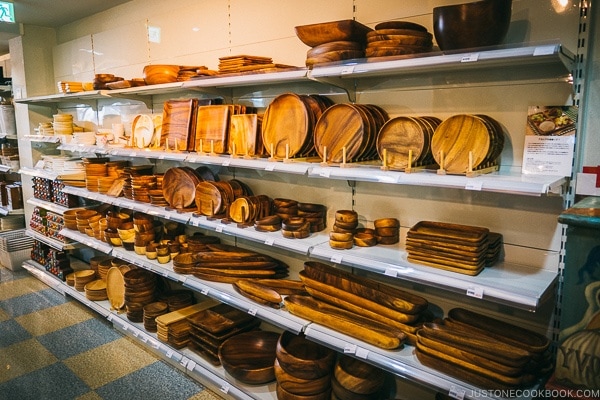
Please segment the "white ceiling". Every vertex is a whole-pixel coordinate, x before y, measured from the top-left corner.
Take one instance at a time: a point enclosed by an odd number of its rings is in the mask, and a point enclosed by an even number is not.
[[[0,23],[0,56],[9,53],[8,44],[8,40],[19,35],[19,24],[56,28],[127,2],[131,0],[13,0],[16,20],[17,24]]]

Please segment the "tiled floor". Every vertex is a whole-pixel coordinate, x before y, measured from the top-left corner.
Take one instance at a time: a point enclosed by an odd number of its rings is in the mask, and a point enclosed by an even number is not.
[[[110,323],[74,300],[63,296],[23,270],[14,272],[0,266],[0,400],[58,400],[62,399],[95,400],[101,399],[114,400],[158,399],[171,400],[187,399],[196,400],[215,400],[221,398],[198,383],[159,359],[114,329]]]

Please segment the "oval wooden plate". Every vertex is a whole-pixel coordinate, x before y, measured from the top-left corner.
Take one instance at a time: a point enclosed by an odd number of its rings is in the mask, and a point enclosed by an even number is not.
[[[322,160],[326,146],[326,161],[331,162],[338,163],[343,161],[343,148],[346,147],[346,161],[351,162],[354,157],[359,153],[364,139],[365,123],[361,114],[356,108],[349,104],[335,104],[327,109],[320,117],[314,129],[314,142],[317,153]]]
[[[119,267],[111,267],[108,271],[106,277],[106,292],[112,309],[119,310],[123,308],[125,304],[125,283],[123,275]]]
[[[310,126],[308,112],[305,102],[298,95],[291,93],[286,93],[276,97],[269,105],[266,110],[263,118],[263,122],[261,127],[263,143],[270,157],[285,158],[286,154],[286,144],[288,147],[288,157],[292,157],[297,154],[303,146],[307,137],[310,133]]]
[[[469,154],[472,153],[472,168],[475,169],[482,163],[488,154],[490,146],[490,136],[487,127],[481,119],[477,117],[465,114],[460,114],[451,117],[443,121],[437,128],[434,133],[431,146],[433,157],[441,168],[451,173],[467,173],[469,166]]]

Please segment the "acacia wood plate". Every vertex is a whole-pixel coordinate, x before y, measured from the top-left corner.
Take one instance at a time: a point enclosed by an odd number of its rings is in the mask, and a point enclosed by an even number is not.
[[[293,157],[302,149],[304,144],[311,132],[312,127],[310,123],[309,114],[309,110],[300,96],[292,93],[286,93],[276,97],[269,105],[264,113],[263,122],[261,127],[263,144],[268,154],[272,157],[281,158],[285,158],[286,154],[286,145],[288,148],[288,157]]]
[[[359,110],[351,104],[335,104],[326,110],[316,124],[314,131],[314,140],[316,152],[323,161],[324,157],[324,151],[326,147],[326,156],[325,161],[330,162],[339,163],[343,161],[343,149],[345,146],[346,152],[346,161],[351,162],[354,158],[358,156],[365,141],[365,122]]]

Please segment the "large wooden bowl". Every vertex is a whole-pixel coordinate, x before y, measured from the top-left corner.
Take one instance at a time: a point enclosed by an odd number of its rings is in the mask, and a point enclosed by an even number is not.
[[[342,356],[336,365],[334,371],[335,378],[341,386],[354,393],[365,395],[373,394],[381,390],[385,382],[385,375],[384,371],[372,365],[352,357],[346,356]]]
[[[176,65],[162,65],[159,64],[155,65],[146,65],[143,70],[143,76],[145,83],[149,85],[167,83],[176,82],[180,68],[180,66]]]
[[[276,352],[277,359],[282,369],[289,374],[302,379],[317,379],[322,377],[331,373],[335,359],[335,352],[321,345],[306,339],[304,335],[298,335],[285,331],[281,335],[277,343]]]
[[[277,332],[261,331],[252,331],[239,334],[228,339],[219,346],[218,356],[224,369],[231,375],[242,382],[250,384],[263,384],[275,380],[275,375],[274,370],[275,352],[279,336]]]
[[[296,377],[286,372],[280,365],[278,360],[276,358],[274,366],[277,385],[290,394],[300,396],[313,396],[321,394],[328,391],[330,387],[331,375],[328,374],[316,379],[304,379]]]
[[[305,44],[312,47],[331,42],[340,41],[346,41],[366,43],[366,33],[372,31],[372,29],[354,20],[341,20],[329,22],[297,26],[295,28],[296,36]]]
[[[279,383],[276,388],[276,394],[278,400],[331,400],[331,393],[330,389],[325,390],[324,392],[311,395],[300,395],[291,393],[283,388]]]
[[[510,24],[511,16],[512,0],[484,0],[467,3],[433,8],[433,29],[438,46],[444,51],[492,46],[501,44],[507,33]]]

